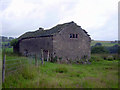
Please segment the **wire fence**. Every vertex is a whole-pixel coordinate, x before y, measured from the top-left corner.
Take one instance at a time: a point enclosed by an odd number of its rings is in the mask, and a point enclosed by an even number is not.
[[[22,58],[19,58],[15,59],[10,59],[5,61],[5,70],[6,74],[8,74],[12,72],[17,70],[18,69],[22,66],[28,63],[28,62],[27,58],[24,58],[20,59]]]
[[[37,54],[27,55],[27,57],[21,57],[9,59],[6,59],[6,55],[7,54],[3,53],[3,60],[2,65],[3,63],[2,68],[2,83],[4,83],[5,77],[5,75],[9,75],[9,74],[18,70],[24,66],[25,65],[32,65],[30,64],[37,66],[42,65],[40,64],[44,64],[43,50],[41,50],[41,54],[38,56]],[[49,56],[48,54],[47,60],[48,62]]]
[[[19,69],[23,66],[27,64],[30,64],[28,65],[32,64],[36,66],[40,65],[41,63],[41,58],[37,56],[33,55],[30,56],[26,57],[25,57],[20,58],[10,59],[5,60],[5,69],[6,75]]]

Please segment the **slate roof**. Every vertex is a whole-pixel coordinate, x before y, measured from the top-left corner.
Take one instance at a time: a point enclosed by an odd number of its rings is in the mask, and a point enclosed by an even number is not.
[[[18,36],[18,40],[29,38],[41,37],[54,35],[55,34],[61,31],[62,29],[63,28],[71,24],[77,24],[75,23],[72,21],[72,22],[61,24],[59,24],[52,28],[47,30],[42,29],[44,28],[38,28],[40,29],[32,32],[27,32],[19,37]],[[89,37],[90,35],[89,36],[85,30],[83,30]],[[79,25],[78,27],[80,27]]]

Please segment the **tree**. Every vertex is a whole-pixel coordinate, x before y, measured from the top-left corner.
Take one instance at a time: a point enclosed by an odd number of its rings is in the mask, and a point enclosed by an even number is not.
[[[102,44],[100,43],[96,43],[95,46],[102,46]]]
[[[118,47],[120,46],[117,45],[115,45],[109,48],[110,53],[118,53]]]
[[[118,53],[120,56],[120,46],[118,46]]]
[[[91,48],[91,53],[108,53],[108,51],[105,47],[101,46],[95,46]]]
[[[18,42],[18,40],[16,39],[12,39],[14,40],[10,41],[10,45],[13,46],[15,46]]]

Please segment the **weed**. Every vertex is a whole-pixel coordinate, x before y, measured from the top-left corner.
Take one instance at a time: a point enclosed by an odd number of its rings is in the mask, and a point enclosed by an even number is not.
[[[21,70],[20,72],[21,74],[24,78],[25,79],[34,79],[35,78],[37,74],[37,70],[35,66],[24,66]]]
[[[58,67],[54,70],[58,73],[64,73],[68,72],[67,68],[65,67]]]

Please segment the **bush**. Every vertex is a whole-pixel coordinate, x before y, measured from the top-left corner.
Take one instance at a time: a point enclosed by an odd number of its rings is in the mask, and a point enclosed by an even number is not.
[[[120,60],[119,55],[117,54],[93,54],[91,57],[90,61],[89,59],[90,62],[95,61],[106,60],[110,61],[115,60]]]
[[[108,51],[105,47],[101,46],[95,46],[91,48],[91,53],[96,54],[94,53],[99,54],[104,53],[108,53]]]
[[[100,43],[96,43],[95,46],[102,46],[102,44]]]
[[[108,54],[102,54],[100,55],[102,59],[107,60]]]
[[[103,60],[101,57],[96,55],[97,56],[90,56],[92,57],[88,60],[91,62],[95,62]]]
[[[119,50],[119,45],[113,45],[115,46],[107,47],[106,48],[109,52],[110,53],[118,53],[120,49]]]
[[[112,61],[114,60],[113,56],[109,56],[108,55],[107,60]]]
[[[52,62],[57,62],[58,57],[56,55],[52,60]]]
[[[119,54],[113,54],[113,56],[114,60],[120,60]]]
[[[13,39],[10,43],[11,46],[15,46],[18,42],[18,40],[17,39]]]

